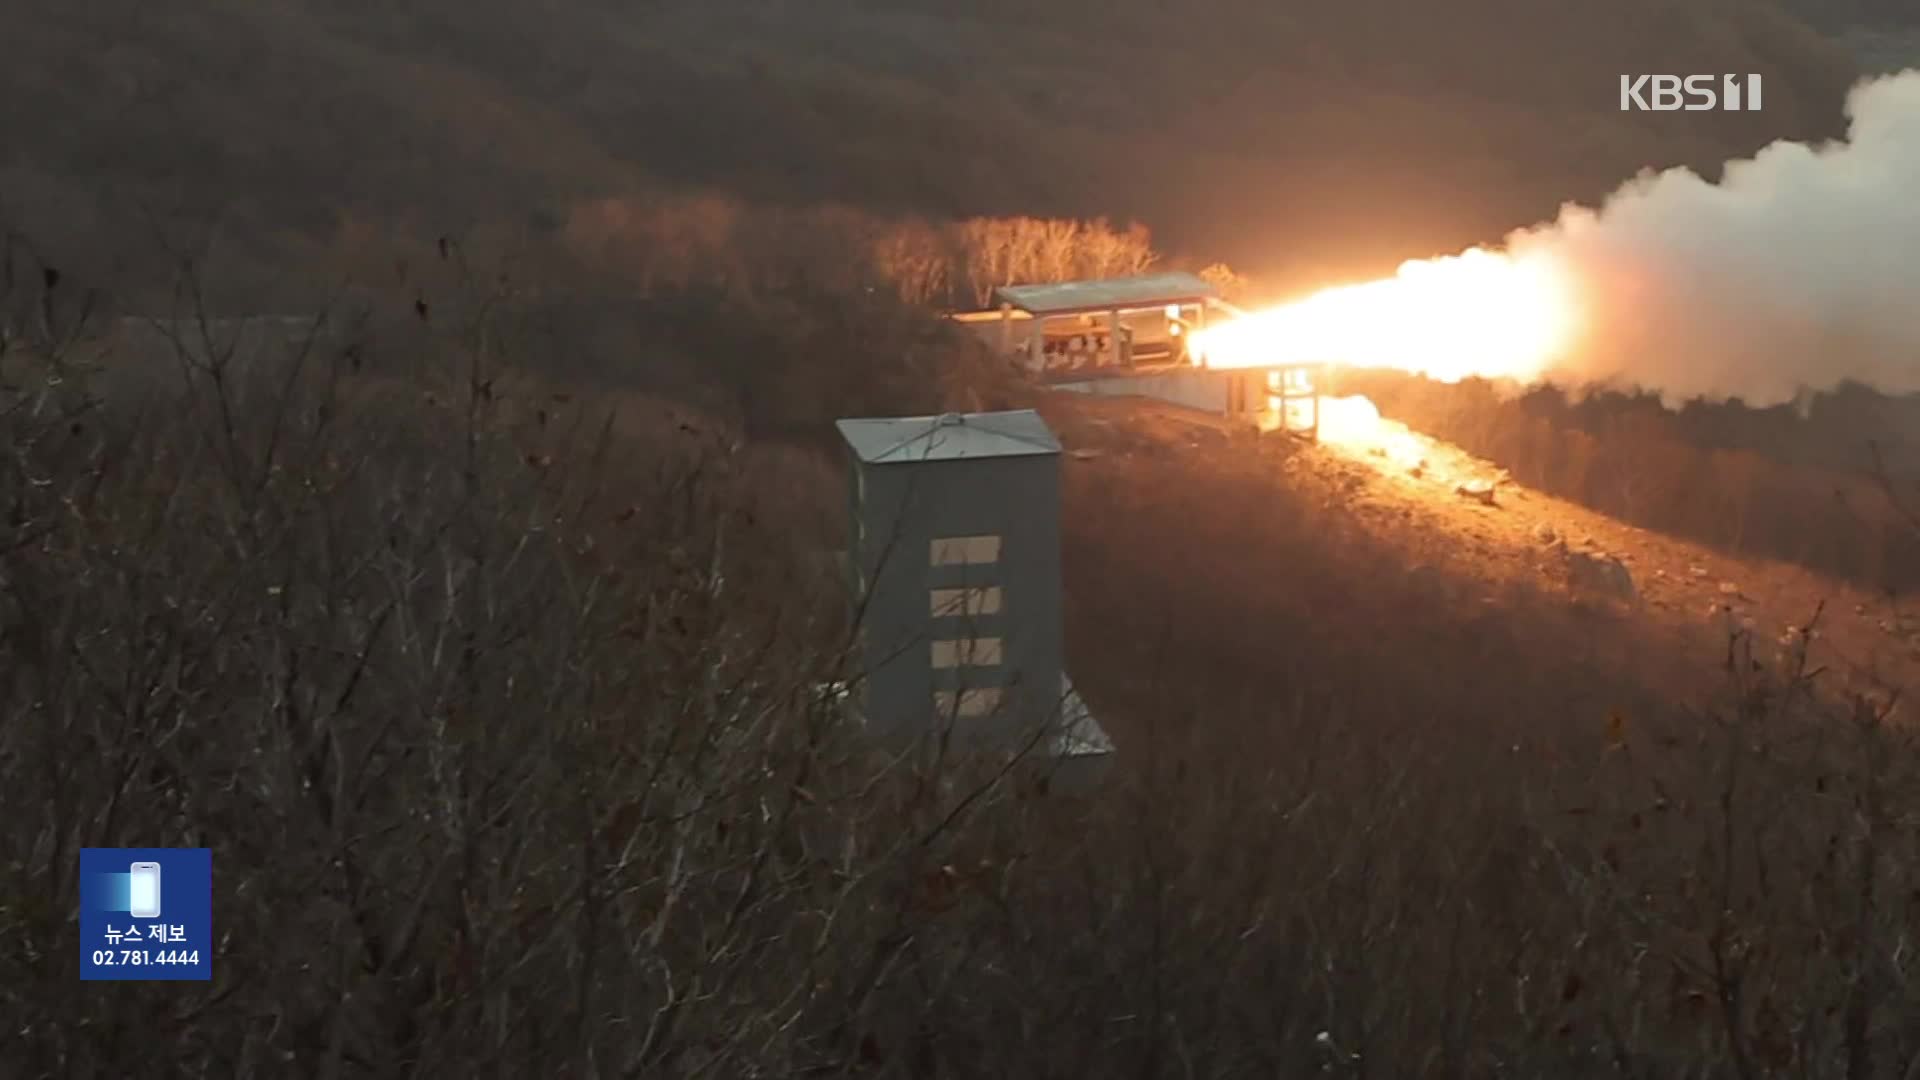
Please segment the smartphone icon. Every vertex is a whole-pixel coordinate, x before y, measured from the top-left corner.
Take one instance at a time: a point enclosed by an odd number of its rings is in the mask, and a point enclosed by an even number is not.
[[[161,912],[161,866],[155,862],[133,862],[130,867],[130,914],[136,918],[157,918]]]

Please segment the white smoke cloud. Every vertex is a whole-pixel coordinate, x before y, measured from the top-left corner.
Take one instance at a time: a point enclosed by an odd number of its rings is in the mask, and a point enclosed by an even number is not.
[[[1863,82],[1848,97],[1849,134],[1844,141],[1818,146],[1782,141],[1728,167],[1717,185],[1685,169],[1644,173],[1612,194],[1598,210],[1568,205],[1556,222],[1516,233],[1507,241],[1513,254],[1550,254],[1579,279],[1586,329],[1577,348],[1554,366],[1553,377],[1559,382],[1631,384],[1658,391],[1668,400],[1741,398],[1755,407],[1791,401],[1804,390],[1824,390],[1850,379],[1889,393],[1920,392],[1920,70]]]

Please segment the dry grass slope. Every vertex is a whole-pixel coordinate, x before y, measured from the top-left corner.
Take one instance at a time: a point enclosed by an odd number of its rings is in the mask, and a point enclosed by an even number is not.
[[[1524,589],[1475,614],[1364,531],[1347,528],[1289,453],[1165,440],[1111,412],[1049,408],[1071,445],[1106,455],[1068,463],[1074,649],[1087,688],[1123,733],[1126,769],[1096,800],[1062,798],[1029,772],[958,760],[936,776],[860,756],[809,688],[836,671],[845,632],[811,548],[831,546],[836,472],[804,449],[744,448],[728,424],[627,397],[586,376],[560,383],[519,373],[499,339],[437,321],[412,344],[444,366],[406,374],[357,374],[351,341],[238,366],[189,346],[100,398],[67,334],[76,308],[20,273],[0,366],[0,740],[0,935],[0,1009],[17,1024],[0,1062],[13,1075],[263,1071],[704,1075],[1461,1075],[1877,1075],[1920,1059],[1908,932],[1920,883],[1911,833],[1920,748],[1871,701],[1837,713],[1805,668],[1736,660],[1695,708],[1663,703],[1681,685]],[[85,993],[73,979],[73,849],[134,841],[213,845],[223,944],[210,986]]]

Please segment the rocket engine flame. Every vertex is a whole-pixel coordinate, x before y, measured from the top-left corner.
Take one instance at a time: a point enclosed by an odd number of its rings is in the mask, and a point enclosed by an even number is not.
[[[1547,256],[1520,257],[1475,248],[1458,256],[1404,263],[1392,279],[1334,288],[1190,336],[1189,352],[1196,362],[1217,368],[1318,365],[1392,369],[1452,384],[1473,375],[1529,382],[1539,378],[1563,357],[1576,338],[1579,320],[1572,284],[1559,264]],[[1317,437],[1324,444],[1408,469],[1423,458],[1417,440],[1401,426],[1384,420],[1369,399],[1357,396],[1322,399]]]
[[[1192,335],[1189,352],[1211,368],[1236,368],[1307,364],[1394,369],[1451,383],[1473,375],[1530,381],[1542,376],[1575,340],[1578,319],[1571,284],[1557,262],[1545,254],[1522,257],[1475,248],[1457,256],[1404,263],[1393,278],[1331,289]]]
[[[1729,166],[1716,184],[1682,168],[1642,172],[1594,209],[1568,204],[1555,221],[1512,233],[1503,249],[1477,248],[1452,256],[1403,264],[1391,279],[1337,287],[1189,335],[1189,351],[1195,362],[1221,368],[1300,364],[1387,368],[1451,383],[1474,376],[1530,383],[1550,379],[1573,388],[1613,384],[1658,391],[1671,404],[1693,397],[1771,406],[1852,380],[1892,394],[1920,392],[1920,292],[1914,291],[1920,230],[1920,70],[1863,82],[1848,97],[1848,140],[1816,146],[1782,141]]]

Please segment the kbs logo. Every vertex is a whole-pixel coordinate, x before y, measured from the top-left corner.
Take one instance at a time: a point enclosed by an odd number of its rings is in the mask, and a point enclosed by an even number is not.
[[[1729,74],[1724,76],[1702,75],[1685,76],[1661,75],[1620,76],[1620,107],[1622,111],[1642,110],[1657,111],[1704,111],[1718,108],[1729,111],[1744,111],[1760,111],[1762,107],[1762,78],[1758,73],[1744,76],[1744,92],[1742,76]],[[1714,85],[1717,78],[1720,84],[1717,92]]]

